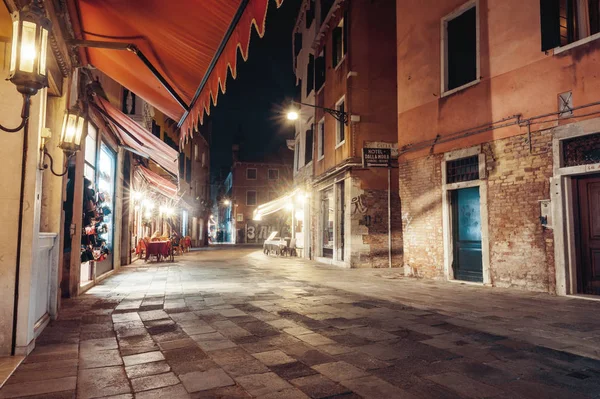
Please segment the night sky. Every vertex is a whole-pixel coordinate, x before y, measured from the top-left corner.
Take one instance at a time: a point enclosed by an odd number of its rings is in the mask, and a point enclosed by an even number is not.
[[[237,79],[228,76],[226,93],[219,96],[218,105],[211,110],[212,128],[211,169],[213,177],[218,176],[219,171],[231,165],[231,146],[235,143],[240,144],[241,157],[258,160],[265,154],[274,152],[289,139],[295,137],[293,124],[286,123],[283,113],[284,105],[292,99],[296,91],[292,54],[292,31],[297,15],[301,0],[285,0],[280,8],[276,8],[274,0],[270,2],[266,23],[266,33],[261,40],[253,27],[248,60],[244,62],[238,51],[238,64]]]

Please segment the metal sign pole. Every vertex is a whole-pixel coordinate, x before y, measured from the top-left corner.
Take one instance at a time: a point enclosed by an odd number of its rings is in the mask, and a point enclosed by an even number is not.
[[[388,250],[389,264],[389,268],[392,268],[392,242],[391,219],[391,167],[388,167]]]

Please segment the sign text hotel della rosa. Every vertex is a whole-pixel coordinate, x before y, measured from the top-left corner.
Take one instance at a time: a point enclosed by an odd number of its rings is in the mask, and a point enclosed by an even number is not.
[[[381,142],[365,142],[363,150],[363,167],[390,167],[393,159],[398,157],[397,143]]]

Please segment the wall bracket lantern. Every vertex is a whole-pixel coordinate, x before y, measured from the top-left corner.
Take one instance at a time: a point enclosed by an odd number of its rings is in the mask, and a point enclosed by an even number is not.
[[[10,73],[9,80],[16,85],[17,89],[23,96],[23,108],[21,114],[22,122],[15,128],[6,128],[0,124],[0,129],[9,132],[17,132],[24,127],[29,117],[30,97],[36,94],[41,89],[48,86],[47,67],[47,50],[51,25],[51,21],[46,17],[39,0],[35,0],[12,15],[13,32],[10,65]]]
[[[65,161],[65,170],[59,173],[54,171],[54,162],[53,158],[48,152],[45,145],[45,137],[42,141],[41,151],[43,152],[43,157],[48,157],[50,161],[50,165],[43,163],[40,169],[49,169],[51,173],[57,176],[64,176],[68,171],[68,165],[69,159],[75,155],[81,148],[81,141],[84,135],[85,126],[87,126],[85,114],[80,109],[77,105],[66,113],[64,118],[60,137],[58,147],[62,149],[66,156]]]
[[[299,111],[294,107],[297,105],[301,105],[323,110],[325,112],[331,115],[338,121],[343,123],[347,125],[349,121],[349,114],[343,111],[328,108],[300,102],[292,101],[292,109],[289,110],[287,114],[287,119],[294,121],[299,118]]]

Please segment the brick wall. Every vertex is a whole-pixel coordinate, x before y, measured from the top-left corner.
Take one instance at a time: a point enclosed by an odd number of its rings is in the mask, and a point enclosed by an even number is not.
[[[491,277],[493,286],[506,287],[518,287],[536,291],[555,292],[554,253],[553,230],[543,229],[539,221],[540,211],[539,200],[550,199],[550,185],[549,180],[552,175],[552,143],[551,131],[532,133],[531,153],[527,135],[521,135],[484,144],[482,148],[486,156],[486,167],[488,175],[488,201],[489,223]]]
[[[402,220],[404,248],[404,256],[405,274],[430,278],[443,276],[443,242],[442,219],[442,183],[441,163],[444,156],[436,155],[399,163],[400,198],[402,207]]]
[[[381,268],[385,268],[389,267],[389,263],[388,222],[388,197],[387,190],[365,190],[363,195],[366,206],[368,206],[368,215],[371,218],[370,223],[362,237],[363,243],[369,245],[370,251],[368,255],[363,258],[360,267]],[[392,195],[391,201],[392,209],[392,217],[391,221],[392,227],[392,267],[403,267],[402,225],[402,219],[400,207],[400,201],[398,195]]]
[[[515,287],[534,291],[555,292],[554,251],[553,231],[542,227],[539,220],[540,212],[539,200],[550,199],[550,178],[552,174],[552,152],[551,131],[532,133],[531,153],[527,135],[521,135],[482,144],[482,151],[486,156],[491,283],[496,287]],[[405,272],[410,275],[432,278],[444,276],[443,230],[442,225],[442,187],[441,164],[444,157],[440,154],[400,163],[400,194],[402,205],[402,214]]]

